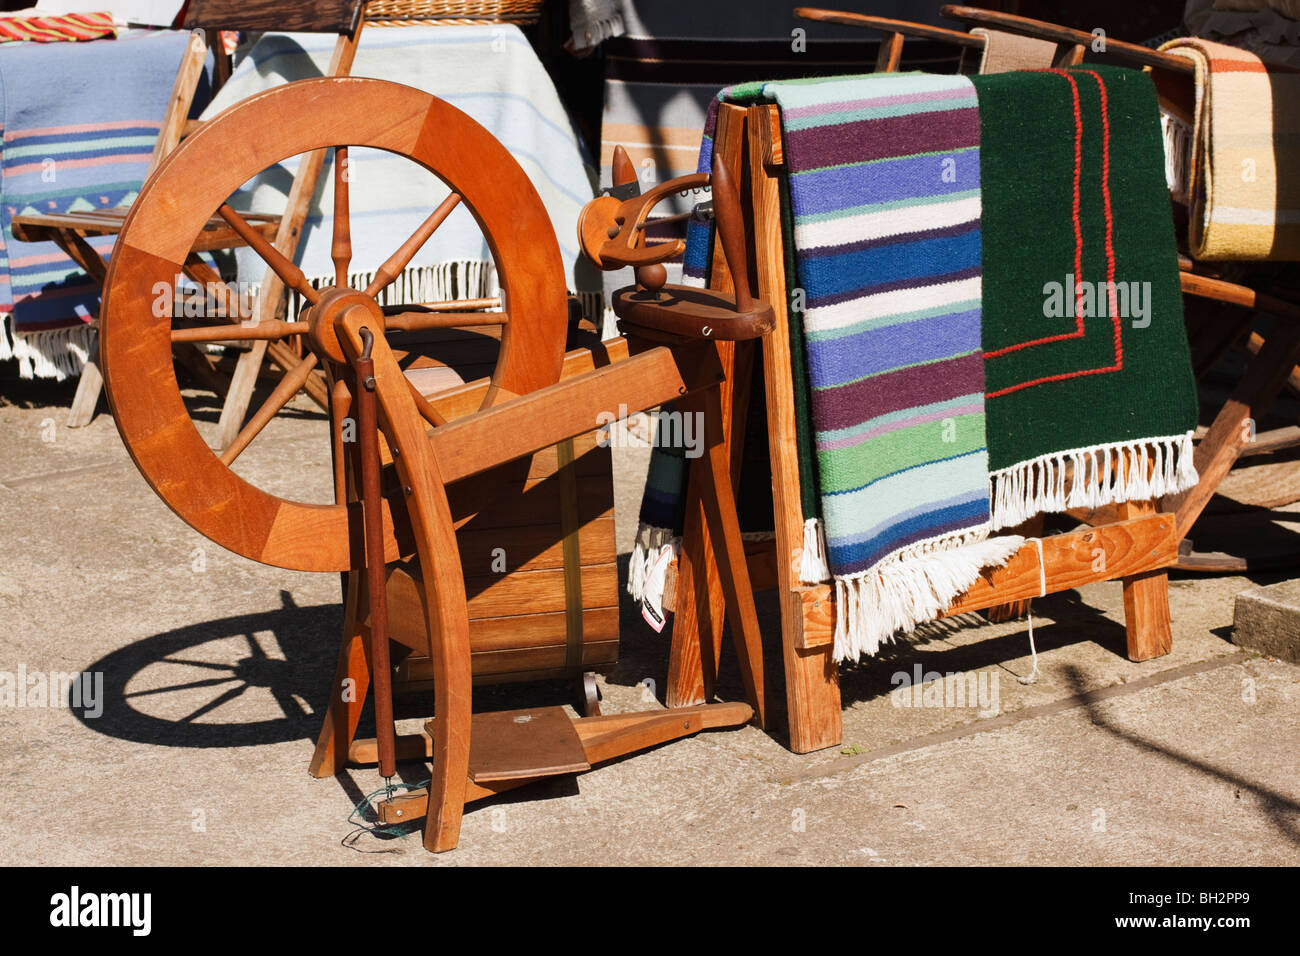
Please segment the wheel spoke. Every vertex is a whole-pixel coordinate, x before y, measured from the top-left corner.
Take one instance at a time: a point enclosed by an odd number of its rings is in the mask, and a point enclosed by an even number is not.
[[[244,684],[224,693],[178,721],[178,723],[189,723],[210,712],[241,695],[250,685]]]
[[[286,373],[268,398],[241,430],[232,442],[219,456],[224,465],[230,465],[265,426],[294,396],[304,385],[319,360],[314,352]]]
[[[186,659],[166,658],[161,658],[160,662],[170,663],[196,667],[231,671],[236,670],[232,665],[219,663]]]
[[[413,235],[377,270],[373,279],[365,290],[366,295],[373,297],[394,281],[399,276],[419,250],[461,201],[461,196],[453,191],[430,215],[417,229]]]
[[[217,211],[247,245],[254,250],[285,284],[296,290],[312,304],[316,304],[320,298],[318,291],[309,284],[301,270],[269,242],[226,202]]]
[[[231,324],[174,329],[171,333],[171,342],[205,343],[231,341],[277,340],[307,333],[309,325],[303,322],[290,322],[279,320],[270,320],[254,324]]]
[[[405,304],[380,307],[387,314],[401,312],[406,310],[436,312],[475,311],[500,308],[503,301],[498,297],[489,298],[441,300],[434,302]]]
[[[435,329],[498,326],[507,324],[509,317],[506,312],[422,312],[416,311],[385,315],[385,331],[418,331]]]
[[[422,394],[414,384],[403,376],[421,417],[427,422],[434,426],[445,425],[447,421]]]
[[[352,248],[350,234],[350,217],[348,183],[348,147],[339,145],[335,150],[334,165],[334,207],[333,238],[331,255],[335,266],[335,286],[340,289],[346,288],[348,272],[352,256]]]
[[[122,694],[124,698],[133,698],[190,689],[220,685],[238,679],[234,674],[225,677],[204,679],[190,682]]]
[[[185,274],[217,299],[225,319],[231,323],[242,323],[252,318],[251,314],[243,312],[239,296],[233,293],[223,280],[219,273],[205,262],[197,253],[191,253],[182,268]]]

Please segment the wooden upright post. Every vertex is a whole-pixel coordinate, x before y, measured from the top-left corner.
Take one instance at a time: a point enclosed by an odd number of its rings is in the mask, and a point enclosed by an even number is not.
[[[1162,567],[1122,578],[1128,656],[1132,661],[1139,662],[1168,654],[1172,648],[1172,635],[1169,602],[1168,573]],[[1127,501],[1117,505],[1118,519],[1125,520],[1156,514],[1160,511],[1158,501]],[[1116,467],[1132,469],[1136,464],[1131,455],[1123,455]],[[1176,521],[1174,515],[1165,515],[1166,520],[1172,523]],[[1146,467],[1149,474],[1154,464],[1148,459]]]
[[[679,555],[673,632],[665,704],[671,708],[703,703],[712,699],[720,656],[725,603],[717,572],[716,555],[696,483],[687,484],[681,551]],[[743,434],[743,417],[748,399],[747,375],[744,389],[738,388],[735,344],[720,341],[718,349],[726,380],[722,397],[724,438],[729,450],[740,446],[731,439],[738,429]],[[715,147],[724,155],[739,151],[743,129],[743,111],[738,118],[728,113],[720,114],[715,132]],[[711,263],[711,288],[732,293],[734,285],[719,243]],[[739,478],[736,455],[732,456],[732,485],[735,490]]]
[[[759,295],[773,306],[777,327],[763,339],[763,371],[771,463],[786,694],[791,750],[803,753],[838,745],[842,739],[842,718],[837,666],[830,645],[808,648],[797,647],[797,638],[803,631],[805,604],[800,596],[798,573],[802,556],[803,528],[788,312],[779,175],[783,163],[778,112],[776,106],[754,106],[746,111],[745,151],[727,159],[737,165],[747,164],[752,208],[752,226]],[[723,111],[743,109],[725,104]]]

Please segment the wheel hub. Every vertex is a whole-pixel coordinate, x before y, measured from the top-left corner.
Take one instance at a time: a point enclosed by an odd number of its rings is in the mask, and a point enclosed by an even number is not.
[[[348,359],[338,339],[337,322],[345,314],[354,309],[361,309],[376,322],[376,334],[382,334],[384,327],[384,317],[381,309],[373,297],[349,288],[328,287],[321,291],[319,301],[307,309],[303,317],[309,327],[307,336],[313,351],[321,358],[342,364],[347,363]]]

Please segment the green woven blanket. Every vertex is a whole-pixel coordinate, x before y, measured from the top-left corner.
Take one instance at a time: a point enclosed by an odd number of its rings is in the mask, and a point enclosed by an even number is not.
[[[1160,126],[1154,89],[1148,75],[1124,69],[1091,66],[1067,71],[1025,71],[973,77],[980,100],[983,210],[983,330],[988,448],[994,490],[993,527],[1012,527],[1034,514],[1160,496],[1195,484],[1191,440],[1198,410],[1183,322],[1174,236],[1163,172]],[[1136,455],[1138,467],[1121,475],[1112,450],[1123,448]],[[1072,465],[1076,478],[1067,494],[1065,465]]]

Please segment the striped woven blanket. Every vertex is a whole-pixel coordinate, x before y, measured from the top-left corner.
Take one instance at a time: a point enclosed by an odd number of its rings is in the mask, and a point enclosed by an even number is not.
[[[1164,51],[1190,59],[1195,64],[1195,97],[1191,118],[1191,150],[1178,150],[1185,167],[1185,194],[1190,204],[1189,243],[1194,257],[1205,260],[1300,260],[1300,72],[1270,71],[1255,53],[1203,39],[1179,38],[1160,47]],[[1176,128],[1181,118],[1171,110],[1168,122]]]
[[[23,41],[42,42],[85,41],[115,36],[116,32],[112,14],[108,12],[91,12],[87,13],[71,13],[48,16],[0,16],[0,43]]]
[[[1014,527],[1034,515],[1175,494],[1195,484],[1192,439],[1198,409],[1184,325],[1175,240],[1165,187],[1159,113],[1150,76],[1136,71],[1101,66],[974,76],[980,102],[984,201],[983,334],[994,528]],[[1120,450],[1137,462],[1128,472],[1115,467]]]
[[[574,226],[582,206],[594,196],[593,174],[549,76],[521,31],[513,25],[384,28],[369,25],[362,33],[351,75],[383,79],[426,90],[464,111],[492,132],[523,167],[550,215],[568,274],[569,288],[584,295],[593,314],[599,301],[600,278],[579,259]],[[410,161],[382,151],[357,148],[349,153],[354,287],[365,287],[377,268],[449,192],[445,184]],[[497,286],[486,242],[468,210],[458,206],[387,292],[394,303],[495,295]],[[263,34],[204,112],[205,119],[257,92],[327,71],[335,39],[320,34]],[[323,181],[309,210],[296,261],[313,282],[332,284],[332,179],[328,159]],[[297,159],[257,176],[238,197],[238,207],[272,214],[283,210]],[[251,250],[236,254],[241,280],[259,282],[267,267]]]
[[[1110,102],[1100,73],[1051,71],[976,78],[899,74],[749,85],[722,91],[721,98],[735,102],[774,101],[781,107],[791,220],[785,243],[793,248],[791,333],[796,393],[806,388],[807,403],[795,402],[806,483],[803,581],[834,580],[837,594],[836,658],[871,654],[896,634],[937,616],[987,568],[1000,565],[1025,542],[1017,535],[988,536],[1043,511],[1160,496],[1194,484],[1190,438],[1196,399],[1182,326],[1174,245],[1162,176],[1160,135],[1151,81],[1129,70],[1106,73]],[[644,520],[669,514],[674,474],[665,453],[653,459]],[[688,281],[705,282],[710,238],[705,226],[693,226],[684,264]],[[671,544],[666,524],[641,529],[629,584],[634,591],[637,563]],[[1140,311],[1133,321],[1116,309],[1123,280],[1145,282],[1144,300],[1124,289],[1124,305]],[[1131,475],[1113,467],[1115,448],[1133,452],[1139,464]],[[711,161],[712,136],[706,134],[700,168]],[[1083,282],[1100,282],[1100,299],[1084,291]],[[1110,156],[1125,156],[1125,168],[1111,167]]]
[[[151,31],[124,35],[120,39],[71,44],[19,43],[0,47],[0,98],[3,102],[3,133],[0,156],[0,312],[12,313],[0,325],[0,358],[18,358],[21,377],[63,378],[80,370],[92,337],[89,324],[98,313],[99,287],[52,243],[18,243],[11,234],[11,219],[21,213],[63,213],[129,205],[143,181],[188,37],[187,33]],[[112,248],[112,237],[90,239],[91,245],[105,254]],[[110,77],[112,95],[104,95]]]

